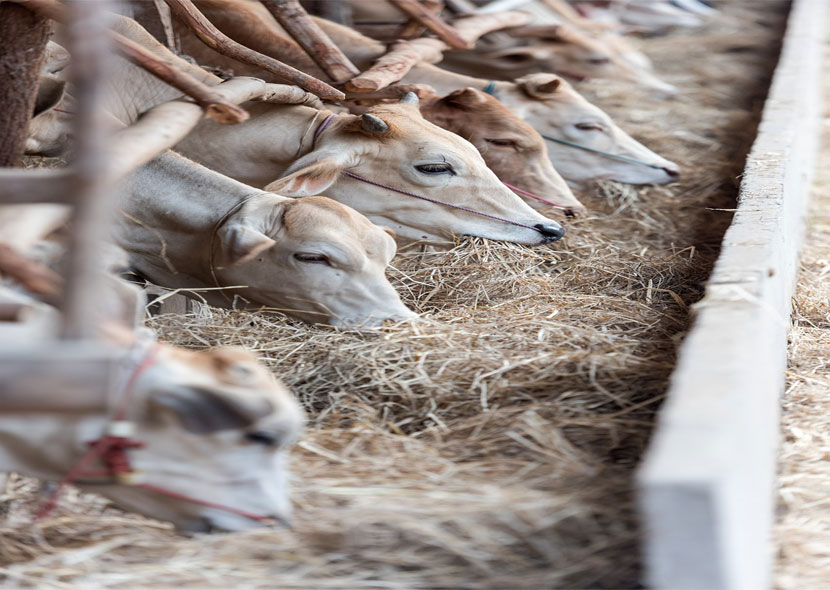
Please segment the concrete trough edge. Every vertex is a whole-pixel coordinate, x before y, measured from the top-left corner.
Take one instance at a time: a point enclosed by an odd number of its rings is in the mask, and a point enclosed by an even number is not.
[[[755,140],[744,171],[737,211],[722,244],[722,250],[707,286],[704,298],[694,306],[694,324],[682,345],[666,401],[660,413],[653,439],[637,474],[638,505],[643,522],[647,585],[660,590],[704,589],[759,590],[771,587],[772,554],[770,534],[774,514],[780,401],[784,389],[789,320],[799,252],[803,239],[808,197],[817,154],[820,127],[822,54],[828,4],[827,0],[793,0],[782,50]]]

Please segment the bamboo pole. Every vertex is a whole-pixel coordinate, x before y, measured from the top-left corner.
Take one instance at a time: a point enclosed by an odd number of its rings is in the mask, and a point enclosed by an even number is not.
[[[207,46],[221,54],[265,70],[285,81],[296,85],[324,99],[335,100],[341,100],[345,97],[343,93],[324,82],[306,74],[275,59],[252,50],[229,38],[216,28],[193,4],[190,0],[165,0],[176,17],[196,35]]]
[[[216,93],[214,89],[174,66],[132,40],[116,32],[110,32],[119,51],[132,62],[194,99],[197,104],[203,108],[208,117],[222,124],[234,124],[242,122],[249,118],[249,114],[245,110]]]
[[[399,41],[391,46],[390,51],[376,60],[372,67],[346,83],[346,90],[355,93],[375,92],[398,81],[404,77],[414,65],[422,62],[435,63],[441,61],[446,46],[441,40],[430,38],[422,38],[417,40],[407,41]]]
[[[412,18],[420,22],[427,28],[453,49],[472,49],[472,46],[462,37],[458,33],[455,29],[430,11],[416,0],[390,0],[395,6]]]
[[[280,24],[326,74],[335,82],[342,83],[361,73],[348,58],[316,24],[297,0],[259,0]]]
[[[76,151],[71,167],[73,182],[63,190],[74,193],[73,207],[70,222],[72,229],[68,239],[66,263],[62,272],[65,283],[61,307],[62,315],[61,338],[68,340],[93,339],[98,330],[97,322],[99,306],[96,295],[104,290],[106,280],[103,256],[109,237],[113,204],[108,193],[109,186],[106,178],[108,143],[106,133],[108,126],[104,114],[104,95],[105,81],[112,63],[110,38],[107,34],[106,11],[111,7],[108,0],[72,0],[67,4],[69,18],[66,28],[69,50],[73,58],[71,71],[74,95],[76,99],[75,118]]]

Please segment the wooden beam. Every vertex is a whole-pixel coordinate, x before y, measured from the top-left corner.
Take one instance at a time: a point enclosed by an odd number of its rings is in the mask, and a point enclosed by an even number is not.
[[[530,21],[531,16],[527,13],[516,11],[506,11],[501,13],[476,15],[459,18],[453,21],[453,26],[461,37],[472,46],[483,36],[489,33],[505,29],[511,29],[525,25]]]
[[[413,66],[421,62],[436,63],[441,61],[446,46],[441,40],[430,38],[422,38],[417,40],[407,41],[400,41],[392,45],[390,51],[376,60],[372,67],[346,83],[346,90],[355,93],[375,92],[400,80],[408,73]]]
[[[422,23],[426,28],[432,32],[453,49],[471,49],[473,48],[455,29],[440,18],[431,12],[416,0],[390,0],[395,6],[412,18]]]
[[[116,32],[111,33],[119,52],[132,62],[194,99],[196,103],[204,109],[208,117],[222,124],[234,124],[242,122],[249,118],[249,114],[242,108],[226,100],[220,95],[214,92],[212,88],[166,61],[132,40]]]
[[[254,51],[229,38],[216,28],[193,4],[190,0],[165,0],[170,7],[175,17],[196,34],[199,39],[209,47],[221,54],[265,70],[285,81],[296,85],[324,99],[333,100],[341,100],[345,97],[343,93],[324,82],[306,74],[275,59]]]
[[[69,169],[32,169],[11,168],[7,169],[0,169],[0,204],[6,205],[15,204],[26,204],[49,203],[71,204],[73,200],[71,187],[72,179],[72,174]]]
[[[335,82],[342,83],[361,73],[333,42],[316,24],[297,0],[259,0],[280,24],[326,74]]]

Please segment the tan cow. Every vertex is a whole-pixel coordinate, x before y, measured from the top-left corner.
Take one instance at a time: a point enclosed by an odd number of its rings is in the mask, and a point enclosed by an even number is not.
[[[457,74],[428,64],[419,64],[402,81],[432,85],[440,94],[447,94],[466,87],[482,90],[495,87],[494,96],[544,136],[604,151],[613,156],[598,154],[552,141],[548,144],[548,154],[556,170],[573,186],[582,186],[589,180],[602,178],[637,184],[660,184],[675,181],[679,174],[677,165],[656,154],[629,136],[598,108],[586,100],[561,78],[548,74],[536,74],[525,77],[515,83],[499,82]],[[227,34],[264,53],[269,53],[303,70],[318,76],[324,76],[295,43],[288,39],[273,19],[260,5],[242,0],[198,0],[198,6]],[[367,68],[386,51],[385,46],[350,29],[323,19],[315,19],[320,26],[359,68]],[[185,36],[181,39],[186,52],[196,55],[199,62],[208,65],[228,64],[204,49],[202,45]],[[237,66],[234,72],[251,74],[252,70]],[[638,163],[616,159],[612,156],[637,160]]]
[[[198,288],[234,287],[226,290],[200,292],[201,297],[215,305],[230,307],[272,307],[305,321],[343,326],[377,326],[385,319],[399,320],[413,317],[385,276],[385,269],[396,252],[395,239],[354,210],[335,201],[317,196],[296,200],[252,188],[199,165],[169,151],[134,173],[125,183],[124,216],[116,233],[116,242],[129,253],[130,266],[156,284],[171,288]]]
[[[551,164],[544,139],[534,129],[496,99],[488,94],[472,88],[462,88],[443,97],[433,97],[420,100],[420,110],[426,119],[467,139],[480,151],[489,168],[504,182],[545,199],[541,201],[530,197],[524,197],[531,206],[542,209],[553,203],[567,208],[577,213],[585,213],[585,208],[573,194],[565,181]]]
[[[486,38],[479,43],[475,50],[448,52],[442,62],[442,67],[462,74],[508,80],[532,73],[554,73],[576,80],[582,80],[595,78],[624,81],[650,89],[669,96],[677,93],[676,87],[661,80],[647,69],[637,68],[630,61],[634,59],[640,59],[639,55],[620,54],[617,50],[621,42],[607,42],[596,33],[588,34],[561,24],[549,38],[512,39],[510,44],[488,43]]]

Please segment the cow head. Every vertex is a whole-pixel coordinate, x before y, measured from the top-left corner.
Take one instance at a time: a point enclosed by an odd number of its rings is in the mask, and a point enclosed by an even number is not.
[[[577,200],[564,180],[554,168],[549,158],[544,140],[531,126],[519,118],[509,109],[490,95],[472,88],[463,88],[444,97],[421,101],[421,112],[427,120],[468,140],[479,150],[488,166],[502,181],[577,211],[584,211],[584,206]],[[530,199],[528,203],[537,208],[545,208],[543,203]]]
[[[561,25],[553,27],[540,27],[537,34],[531,26],[526,39],[517,39],[513,46],[467,53],[470,62],[479,61],[478,67],[469,62],[463,73],[492,77],[493,69],[510,79],[532,73],[555,72],[562,75],[582,79],[605,79],[625,81],[669,95],[676,93],[675,87],[659,79],[648,70],[635,67],[616,48],[620,46],[607,43],[604,37],[587,35],[573,28]],[[628,57],[640,58],[636,54]]]
[[[135,289],[124,283],[123,289],[104,291],[102,315],[117,311],[101,328],[102,343],[95,347],[87,343],[85,350],[131,351],[122,373],[114,373],[109,390],[84,368],[73,372],[68,362],[66,380],[45,389],[23,383],[21,392],[9,385],[0,400],[0,469],[17,471],[44,479],[59,480],[89,452],[89,443],[107,434],[129,437],[145,446],[126,451],[130,469],[123,479],[80,473],[74,484],[104,495],[120,507],[171,522],[183,530],[243,530],[264,524],[234,512],[243,511],[285,522],[290,516],[287,462],[288,449],[298,438],[305,416],[292,394],[249,352],[236,347],[194,351],[163,344],[136,345],[136,332],[124,327],[121,306],[135,310]],[[42,323],[54,325],[54,309],[34,301],[18,319],[31,334]],[[25,304],[17,292],[11,291],[12,301]],[[117,424],[112,422],[117,409],[124,408]],[[85,469],[97,472],[100,465],[92,464]],[[8,302],[7,293],[0,293],[0,298]],[[229,510],[203,504],[219,504]]]
[[[635,140],[616,125],[609,116],[575,92],[567,82],[552,74],[532,74],[516,80],[515,84],[499,82],[496,86],[496,96],[542,135],[582,145],[594,149],[638,160],[644,164],[621,161],[570,146],[552,142],[548,142],[548,153],[556,168],[572,186],[580,186],[593,179],[609,179],[632,184],[662,184],[674,181],[679,176],[678,165],[659,156]]]
[[[200,352],[162,345],[152,365],[139,376],[134,385],[132,411],[136,425],[134,438],[146,443],[146,448],[131,453],[133,467],[140,473],[140,481],[176,493],[284,521],[291,517],[286,451],[297,439],[303,424],[303,412],[291,393],[249,352],[238,348],[221,348]],[[175,523],[178,528],[190,530],[242,530],[259,526],[259,522],[219,508],[205,506],[189,500],[173,497],[137,486],[121,485],[96,489],[122,507]]]
[[[325,197],[313,196],[302,199],[281,199],[274,194],[263,197],[249,201],[217,230],[219,244],[214,259],[216,276],[224,285],[247,285],[245,289],[232,291],[254,302],[282,310],[293,316],[315,323],[328,323],[338,326],[376,326],[386,319],[398,320],[413,317],[385,276],[385,270],[397,250],[392,236],[349,207]]]
[[[404,240],[446,241],[454,235],[469,235],[533,245],[545,243],[560,237],[564,232],[557,223],[539,214],[503,185],[488,167],[475,147],[457,135],[429,123],[421,115],[414,95],[408,95],[400,103],[373,107],[362,116],[345,114],[337,117],[319,137],[313,150],[299,159],[286,171],[286,175],[265,188],[290,196],[323,193],[358,210],[377,223],[391,228]],[[413,193],[432,201],[403,194],[343,175],[345,170],[376,182]],[[523,225],[515,225],[491,217],[500,217]],[[458,209],[440,202],[464,208]]]

